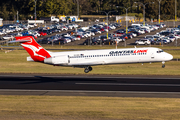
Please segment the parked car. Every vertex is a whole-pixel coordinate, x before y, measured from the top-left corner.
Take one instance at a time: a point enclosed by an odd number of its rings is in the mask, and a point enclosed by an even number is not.
[[[12,41],[14,38],[14,36],[12,35],[6,35],[2,37],[2,39],[7,40],[11,39]]]
[[[57,44],[62,45],[68,43],[65,39],[61,39],[53,41],[53,44]]]
[[[123,41],[124,43],[125,39],[121,36],[117,37],[114,37],[111,39],[118,43]]]
[[[36,41],[40,44],[49,44],[50,42],[49,43],[49,38],[46,38]]]
[[[134,43],[137,45],[150,45],[151,43],[152,42],[148,39],[142,39],[138,40]]]
[[[165,40],[164,40],[159,39],[155,41],[155,44],[158,45],[166,44],[169,43]]]
[[[83,43],[83,45],[96,45],[100,43],[101,42],[95,39],[91,39],[90,38],[86,39]]]
[[[102,44],[105,45],[113,45],[117,43],[113,40],[111,39],[107,39],[105,40],[104,40]]]
[[[45,32],[41,31],[37,32],[41,35],[39,36],[46,36],[48,34]]]

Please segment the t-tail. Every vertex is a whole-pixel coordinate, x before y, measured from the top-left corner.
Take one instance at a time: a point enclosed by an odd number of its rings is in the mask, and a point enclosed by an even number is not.
[[[50,53],[37,43],[32,36],[24,36],[20,37],[16,37],[15,36],[16,40],[11,42],[20,42],[21,44],[24,48],[29,54],[31,57],[33,61],[39,62],[43,62],[44,60],[45,59],[51,57]]]

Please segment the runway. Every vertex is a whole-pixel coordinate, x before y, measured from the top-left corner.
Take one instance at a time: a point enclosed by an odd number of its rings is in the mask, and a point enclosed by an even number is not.
[[[65,75],[36,75],[21,74],[17,75],[0,75],[0,94],[3,95],[47,95],[80,96],[100,96],[123,97],[153,97],[180,98],[180,77],[178,76],[122,76],[114,76],[86,75],[81,76],[69,75],[71,76]]]

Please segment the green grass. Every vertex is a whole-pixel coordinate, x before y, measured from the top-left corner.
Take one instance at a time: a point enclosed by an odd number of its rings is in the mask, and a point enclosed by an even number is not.
[[[83,68],[64,67],[60,66],[54,66],[36,62],[27,62],[26,60],[27,56],[29,56],[27,52],[24,50],[16,50],[5,53],[5,51],[1,50],[0,53],[1,58],[0,61],[0,73],[43,73],[66,74],[64,73],[73,74],[85,74]],[[169,61],[171,62],[166,62],[166,68],[161,68],[161,63],[155,63],[149,64],[151,63],[146,63],[142,65],[141,63],[133,64],[121,64],[109,65],[105,65],[93,66],[93,71],[87,74],[112,74],[125,74],[142,75],[180,75],[180,68],[179,70],[180,65],[179,62],[175,61]],[[168,52],[172,54],[177,58],[180,58],[180,50],[165,50]],[[94,48],[94,46],[93,45],[90,49]]]
[[[6,96],[0,95],[0,118],[5,120],[10,119],[17,120],[21,119],[25,120],[34,119],[42,120],[46,119],[49,120],[53,119],[82,120],[115,120],[113,119],[138,120],[142,119],[145,120],[179,120],[180,116],[180,99],[170,98],[134,98],[104,97],[87,97],[73,96],[75,97],[69,96]]]

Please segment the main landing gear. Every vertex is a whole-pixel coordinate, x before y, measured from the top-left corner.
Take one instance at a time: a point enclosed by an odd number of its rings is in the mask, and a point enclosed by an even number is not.
[[[92,67],[91,66],[87,66],[87,68],[86,66],[84,72],[87,73],[90,71],[92,71]]]
[[[162,64],[162,68],[165,68],[165,62],[163,60]]]

